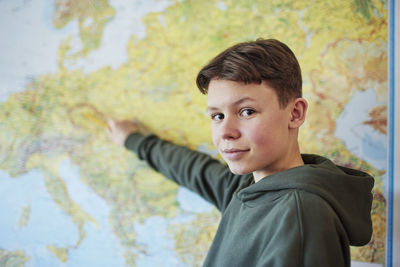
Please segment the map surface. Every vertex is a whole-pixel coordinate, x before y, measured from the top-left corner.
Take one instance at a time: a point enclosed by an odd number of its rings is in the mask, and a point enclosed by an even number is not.
[[[280,39],[293,49],[302,67],[304,95],[310,106],[300,137],[302,152],[325,155],[339,164],[368,172],[376,178],[372,213],[374,233],[369,245],[351,250],[354,261],[384,264],[386,215],[386,178],[387,44],[387,4],[385,0],[347,1],[287,1],[211,0],[198,1],[136,0],[81,0],[1,0],[0,5],[0,144],[0,266],[201,266],[217,227],[220,215],[212,206],[187,190],[178,186],[151,170],[133,154],[111,143],[104,132],[106,117],[141,120],[149,129],[161,137],[216,156],[210,137],[210,121],[205,111],[206,98],[197,91],[194,80],[199,69],[221,50],[236,43],[261,37]]]

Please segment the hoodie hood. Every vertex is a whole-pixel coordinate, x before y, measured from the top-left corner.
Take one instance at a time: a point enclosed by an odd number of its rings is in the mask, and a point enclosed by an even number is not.
[[[251,205],[256,203],[259,197],[263,195],[268,191],[274,191],[288,189],[295,189],[302,190],[317,195],[326,201],[335,211],[339,217],[347,233],[351,245],[358,246],[368,243],[372,234],[371,208],[372,202],[372,190],[374,183],[374,179],[369,175],[361,171],[335,165],[332,161],[320,156],[308,154],[301,154],[305,165],[294,168],[266,177],[258,182],[239,191],[237,195],[241,201]]]

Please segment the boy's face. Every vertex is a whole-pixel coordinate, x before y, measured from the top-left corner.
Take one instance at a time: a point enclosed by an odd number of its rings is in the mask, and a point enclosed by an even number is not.
[[[291,117],[293,104],[289,103],[284,109],[280,107],[276,92],[265,83],[257,84],[247,84],[224,80],[212,80],[209,85],[208,92],[208,112],[212,120],[212,134],[213,142],[233,173],[240,174],[246,174],[252,172],[256,181],[268,175],[290,168],[293,143],[297,144],[297,131],[295,136],[289,124]]]

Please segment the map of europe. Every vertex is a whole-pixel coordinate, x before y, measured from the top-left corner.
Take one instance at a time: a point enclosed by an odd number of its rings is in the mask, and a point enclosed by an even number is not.
[[[259,38],[273,38],[283,41],[293,49],[302,67],[304,97],[310,102],[307,118],[299,136],[302,152],[321,154],[341,165],[366,171],[375,177],[374,198],[372,210],[373,237],[367,246],[351,248],[352,261],[385,264],[386,195],[387,185],[386,155],[387,67],[387,2],[383,0],[294,1],[290,0],[261,1],[257,0],[134,0],[1,0],[0,5],[0,160],[0,266],[201,266],[218,225],[220,214],[215,208],[189,191],[169,181],[151,169],[135,155],[109,142],[105,130],[106,118],[139,120],[160,137],[218,157],[210,137],[210,120],[206,113],[206,98],[196,90],[195,79],[198,70],[220,51],[236,43]]]

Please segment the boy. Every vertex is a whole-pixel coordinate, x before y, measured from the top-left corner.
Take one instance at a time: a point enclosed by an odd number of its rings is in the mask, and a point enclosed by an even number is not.
[[[138,132],[138,125],[128,121],[109,121],[108,134],[113,141],[135,152],[151,166],[172,180],[196,192],[216,206],[221,212],[222,218],[217,232],[203,266],[304,266],[309,267],[350,266],[350,245],[364,245],[370,240],[372,229],[370,213],[372,198],[373,178],[363,172],[333,165],[332,161],[316,155],[301,154],[297,140],[298,129],[304,121],[308,103],[302,97],[302,83],[300,67],[294,54],[285,44],[273,39],[259,40],[237,44],[219,54],[199,72],[196,82],[201,92],[208,95],[208,112],[212,121],[212,140],[229,167],[206,155],[159,139],[153,135],[144,136]]]

